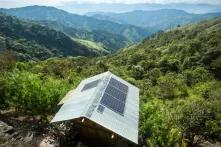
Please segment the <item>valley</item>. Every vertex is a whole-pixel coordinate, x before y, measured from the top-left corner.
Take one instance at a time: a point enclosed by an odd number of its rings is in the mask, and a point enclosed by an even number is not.
[[[115,14],[110,13],[97,14],[90,17],[73,14],[52,7],[38,6],[30,6],[22,8],[1,9],[0,18],[0,114],[0,120],[14,127],[14,132],[4,124],[9,130],[13,132],[11,136],[4,132],[0,132],[0,146],[16,146],[16,144],[38,146],[41,138],[51,137],[58,144],[78,141],[68,138],[68,131],[61,135],[62,124],[54,125],[50,124],[51,119],[59,109],[57,105],[67,92],[75,88],[84,79],[104,72],[109,71],[124,79],[140,89],[139,134],[139,146],[168,147],[179,146],[184,147],[199,146],[209,142],[210,145],[220,145],[221,139],[221,128],[220,124],[221,118],[221,25],[220,12],[192,16],[188,13],[180,10],[162,10],[157,12],[171,11],[176,17],[168,22],[169,14],[164,17],[156,12],[156,17],[147,18],[144,22],[129,18],[128,14],[145,13],[141,11]],[[31,131],[33,135],[29,142],[12,135],[17,133],[20,138],[26,138]],[[82,146],[91,146],[83,142],[79,141]],[[154,22],[153,19],[159,20],[159,17],[165,18]],[[153,26],[147,23],[152,18],[151,22]],[[21,123],[21,127],[15,125]]]

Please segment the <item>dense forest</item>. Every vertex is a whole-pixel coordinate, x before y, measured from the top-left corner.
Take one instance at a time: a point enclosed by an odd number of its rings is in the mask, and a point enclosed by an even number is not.
[[[17,56],[22,60],[31,60],[46,59],[50,57],[59,56],[80,56],[78,55],[87,56],[94,56],[98,55],[107,54],[107,50],[100,50],[93,48],[91,48],[74,40],[62,32],[54,30],[50,28],[41,26],[41,25],[27,21],[21,20],[11,16],[0,13],[0,50],[11,50],[18,53]]]
[[[74,28],[87,30],[91,31],[92,30],[98,30],[107,31],[110,33],[121,35],[134,42],[139,41],[143,39],[147,36],[152,34],[154,30],[148,29],[144,29],[136,26],[125,24],[121,24],[110,21],[103,20],[99,20],[91,17],[85,16],[69,13],[63,10],[55,8],[56,7],[35,6],[28,6],[26,7],[10,9],[0,9],[0,11],[4,12],[11,15],[16,16],[19,18],[38,21],[44,20],[49,21],[55,21],[60,24],[63,24],[64,26]]]
[[[122,48],[124,48],[130,45],[135,42],[129,40],[128,38],[118,34],[114,34],[107,31],[101,30],[91,30],[81,29],[77,29],[73,27],[68,27],[55,21],[47,21],[43,20],[41,21],[36,21],[34,22],[39,23],[44,26],[47,26],[56,30],[61,31],[74,38],[84,40],[91,41],[93,42],[101,45],[103,49],[111,53],[113,53]]]
[[[86,14],[89,16],[84,15],[80,15],[69,13],[60,9],[54,7],[36,6],[26,6],[28,7],[5,9],[0,9],[1,12],[18,17],[18,18],[27,20],[48,27],[57,31],[62,32],[72,38],[77,39],[84,40],[80,42],[89,47],[95,49],[99,49],[107,53],[112,53],[117,52],[120,48],[125,48],[134,43],[141,41],[145,38],[154,34],[162,30],[170,29],[179,26],[190,23],[200,22],[199,21],[213,18],[221,16],[220,12],[213,13],[199,14],[188,13],[182,10],[170,9],[166,9],[151,11],[135,11],[124,13],[104,13],[100,12],[90,13]],[[86,42],[84,41],[90,41],[90,43]]]
[[[33,116],[40,116],[39,122],[46,123],[50,120],[50,116],[56,112],[57,104],[64,95],[70,90],[76,87],[82,79],[108,70],[119,76],[140,88],[140,117],[139,134],[143,136],[148,144],[155,147],[170,147],[179,144],[184,147],[189,146],[193,146],[205,140],[209,140],[213,142],[221,141],[221,128],[220,124],[221,118],[221,81],[221,19],[217,18],[208,21],[204,21],[197,24],[178,27],[176,29],[158,33],[145,39],[139,44],[111,55],[93,58],[81,57],[56,57],[41,61],[30,61],[22,62],[17,60],[13,51],[5,51],[1,53],[0,60],[0,98],[0,103],[1,109],[15,108],[18,113]]]

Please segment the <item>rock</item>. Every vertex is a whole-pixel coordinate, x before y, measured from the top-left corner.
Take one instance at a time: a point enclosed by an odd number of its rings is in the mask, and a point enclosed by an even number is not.
[[[40,142],[39,147],[53,147],[58,146],[55,144],[57,144],[55,140],[51,137],[46,137]]]
[[[0,121],[0,136],[4,134],[5,133],[13,131],[13,127],[8,125],[9,124],[3,123],[5,122]]]
[[[214,144],[208,141],[204,141],[206,142],[201,143],[195,146],[198,147],[221,147],[221,143],[219,142],[217,142]]]
[[[33,136],[33,132],[28,132],[26,136],[25,136],[23,140],[24,142],[28,142],[32,141],[34,134]]]

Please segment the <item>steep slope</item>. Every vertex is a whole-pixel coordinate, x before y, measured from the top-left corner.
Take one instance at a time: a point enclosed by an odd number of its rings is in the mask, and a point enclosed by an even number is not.
[[[100,20],[93,18],[69,13],[62,10],[57,9],[53,7],[35,6],[28,6],[28,7],[9,9],[1,9],[0,11],[2,11],[11,15],[14,15],[20,18],[34,20],[44,20],[55,21],[68,27],[76,28],[77,29],[98,30],[106,31],[111,33],[118,34],[122,35],[128,38],[129,40],[134,41],[138,41],[152,34],[151,29],[150,31],[134,26],[130,25],[126,25],[115,23],[110,21]]]
[[[19,55],[24,57],[22,58],[28,59],[32,58],[45,59],[54,56],[93,56],[103,53],[100,51],[91,49],[75,41],[63,33],[58,31],[53,30],[27,21],[23,21],[13,17],[0,13],[0,26],[1,46],[1,50],[12,50],[18,53],[23,53]]]
[[[114,62],[117,58],[123,63],[121,67],[126,67],[130,62],[130,60],[133,60],[133,64],[138,65],[145,71],[149,71],[156,67],[160,68],[160,70],[164,72],[171,71],[178,72],[182,71],[186,69],[193,68],[198,66],[202,66],[211,71],[220,79],[221,77],[221,63],[221,18],[218,18],[207,21],[204,21],[197,24],[184,26],[171,31],[162,32],[158,34],[151,38],[146,39],[136,46],[124,51],[120,54],[117,54],[113,59]],[[133,57],[131,59],[127,57]],[[143,74],[145,77],[145,72]],[[145,61],[144,63],[141,61]]]
[[[221,100],[220,98],[221,88],[221,19],[217,18],[209,21],[205,21],[194,25],[190,25],[165,32],[159,33],[151,38],[146,39],[136,46],[112,55],[95,58],[80,57],[68,58],[54,58],[38,62],[25,62],[14,67],[10,59],[6,60],[0,60],[1,63],[9,63],[7,64],[0,64],[0,80],[1,84],[0,93],[1,99],[0,108],[15,107],[17,111],[25,112],[30,115],[40,115],[42,119],[47,115],[54,114],[60,99],[67,91],[72,89],[78,85],[80,81],[87,77],[101,73],[108,70],[139,87],[140,91],[140,96],[139,133],[142,138],[139,145],[142,146],[147,142],[150,146],[159,147],[186,146],[200,146],[200,143],[207,141],[214,142],[218,142],[219,145],[221,130],[220,122],[221,118]]]
[[[106,31],[96,30],[90,30],[80,29],[76,29],[72,27],[68,27],[59,23],[55,21],[35,21],[38,23],[44,26],[48,26],[49,27],[65,33],[69,35],[74,38],[78,39],[91,41],[95,43],[96,44],[101,44],[105,50],[106,50],[113,53],[122,48],[129,46],[129,45],[133,43],[130,41],[125,37],[121,35],[117,34],[110,33]]]
[[[116,22],[123,24],[128,24],[135,25],[141,27],[150,27],[154,28],[158,30],[163,30],[176,27],[178,25],[182,25],[190,23],[198,22],[204,20],[221,16],[221,12],[214,13],[200,14],[195,14],[184,12],[186,11],[171,9],[160,9],[162,10],[146,11],[135,11],[123,13],[89,13],[88,15],[98,19],[111,21]]]

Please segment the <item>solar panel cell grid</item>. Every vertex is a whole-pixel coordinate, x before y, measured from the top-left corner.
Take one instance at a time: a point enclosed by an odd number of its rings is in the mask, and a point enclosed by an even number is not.
[[[106,107],[121,115],[124,115],[125,103],[127,97],[128,87],[128,86],[124,84],[113,78],[111,78],[108,85],[105,90],[104,94],[101,99],[100,104],[101,104]]]
[[[124,84],[113,78],[111,78],[109,84],[113,85],[115,87],[125,93],[129,92],[128,91],[128,86]]]
[[[109,84],[105,91],[107,93],[119,100],[123,102],[125,102],[126,98],[127,95],[124,93],[120,91],[114,87],[113,87],[110,85]]]
[[[104,94],[102,98],[100,103],[110,109],[122,115],[123,115],[124,110],[124,106],[125,104],[121,102],[109,95],[105,93]]]

